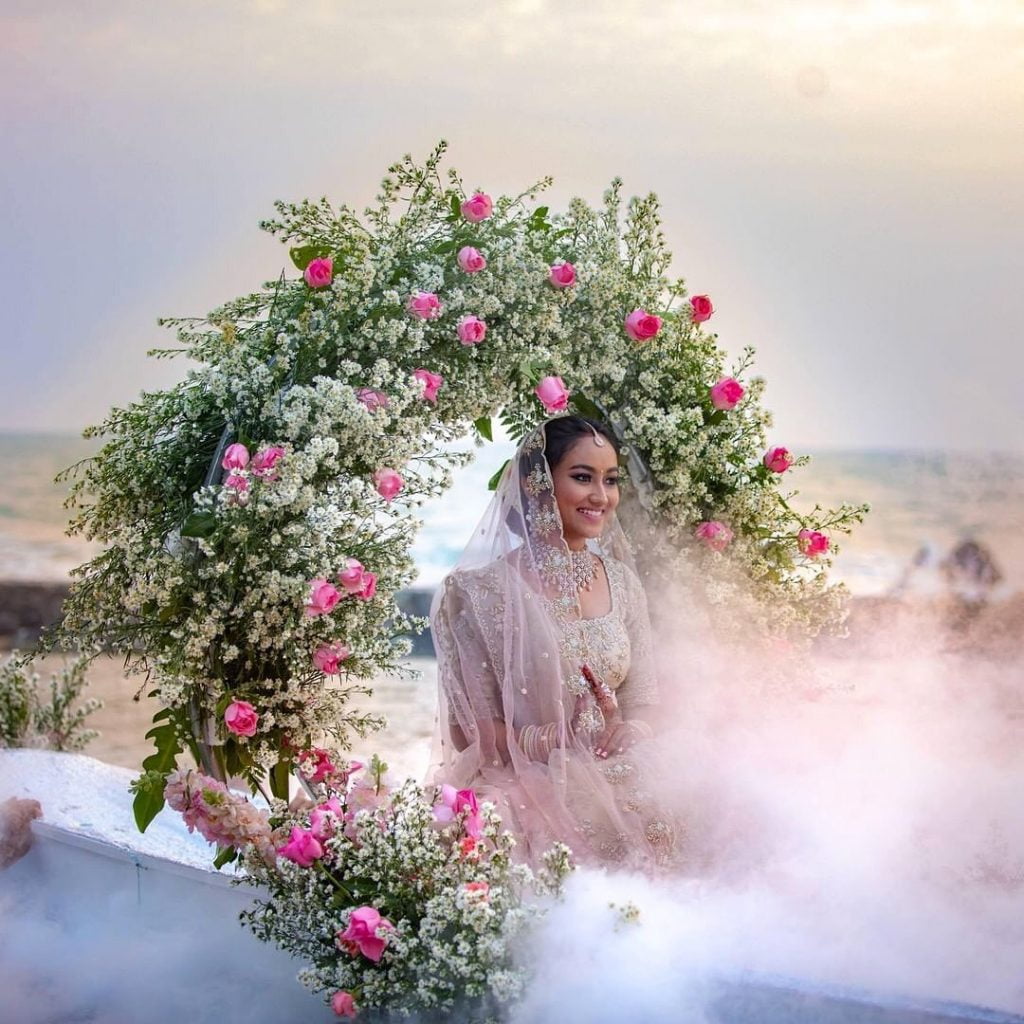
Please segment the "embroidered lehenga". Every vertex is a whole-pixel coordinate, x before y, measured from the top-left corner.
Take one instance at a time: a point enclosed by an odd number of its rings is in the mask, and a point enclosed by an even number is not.
[[[437,780],[475,789],[481,798],[495,801],[506,825],[519,835],[525,857],[532,859],[557,839],[570,845],[579,861],[640,868],[670,863],[677,854],[678,826],[658,807],[651,790],[658,770],[654,744],[643,738],[606,758],[595,757],[594,743],[613,717],[638,718],[659,702],[645,595],[620,526],[612,517],[599,541],[589,541],[589,549],[607,578],[611,601],[606,615],[582,619],[577,588],[569,584],[570,553],[564,540],[549,468],[544,457],[544,426],[529,435],[507,468],[492,503],[463,556],[435,598],[430,617],[438,660],[440,700]],[[650,727],[639,722],[633,738],[650,736]]]

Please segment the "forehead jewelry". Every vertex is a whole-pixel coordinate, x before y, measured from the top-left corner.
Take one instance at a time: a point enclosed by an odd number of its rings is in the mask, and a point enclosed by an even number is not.
[[[594,442],[597,446],[602,447],[606,445],[606,441],[592,425],[591,427]]]

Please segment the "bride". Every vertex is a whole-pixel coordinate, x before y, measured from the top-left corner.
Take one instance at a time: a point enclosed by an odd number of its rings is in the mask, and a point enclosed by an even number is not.
[[[447,576],[431,607],[431,625],[438,657],[440,750],[439,780],[495,801],[505,824],[517,833],[531,860],[556,840],[569,844],[580,861],[638,868],[669,863],[675,855],[676,828],[654,803],[649,788],[657,772],[651,744],[658,703],[646,599],[616,514],[620,481],[617,443],[607,427],[596,421],[567,414],[548,420],[525,438],[503,474],[498,490],[455,569]]]

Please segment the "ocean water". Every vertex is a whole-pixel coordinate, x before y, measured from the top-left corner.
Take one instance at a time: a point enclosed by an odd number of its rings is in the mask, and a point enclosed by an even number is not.
[[[917,550],[926,543],[941,556],[960,540],[970,536],[988,546],[1004,576],[1002,591],[1024,590],[1024,455],[940,452],[830,450],[814,452],[811,465],[791,472],[786,481],[798,494],[794,502],[801,509],[841,502],[870,503],[873,511],[850,538],[836,537],[841,549],[832,574],[859,595],[884,594],[895,584]],[[0,476],[0,579],[59,580],[97,549],[64,533],[68,515],[62,506],[67,487],[52,483],[59,470],[90,454],[94,446],[74,436],[2,434],[4,472]],[[498,441],[478,448],[475,462],[460,471],[450,491],[417,512],[424,523],[414,548],[421,586],[434,586],[453,564],[490,499],[486,481],[513,451],[510,442]]]

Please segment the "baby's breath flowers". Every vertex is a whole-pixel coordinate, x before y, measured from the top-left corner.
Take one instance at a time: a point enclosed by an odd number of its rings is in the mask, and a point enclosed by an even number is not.
[[[513,956],[513,941],[543,913],[543,903],[558,894],[571,869],[568,848],[557,843],[547,853],[538,872],[514,860],[515,837],[503,829],[491,803],[478,803],[473,790],[430,791],[410,781],[391,790],[384,774],[386,767],[375,757],[363,773],[351,767],[327,775],[316,789],[317,804],[305,812],[289,813],[282,804],[269,822],[278,841],[276,859],[265,857],[256,844],[245,850],[246,879],[262,889],[254,909],[242,915],[259,938],[274,942],[308,963],[299,979],[348,1017],[372,1009],[407,1015],[422,1011],[445,1012],[458,1008],[460,1020],[493,1019],[524,987],[526,973]]]

